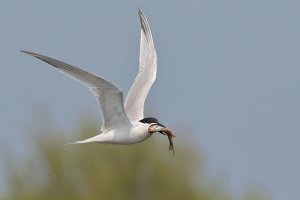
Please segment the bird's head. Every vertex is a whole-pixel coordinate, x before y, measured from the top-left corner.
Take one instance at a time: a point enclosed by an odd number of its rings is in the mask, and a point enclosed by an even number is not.
[[[149,124],[148,128],[148,132],[151,134],[158,132],[164,135],[168,135],[167,136],[169,140],[170,145],[169,146],[169,150],[172,150],[174,156],[174,150],[172,138],[175,137],[170,129],[163,125],[164,124],[159,123],[157,119],[155,118],[145,118],[139,121],[140,122],[145,124]]]
[[[145,118],[139,121],[140,122],[145,124],[149,124],[148,131],[151,134],[157,132],[158,132],[165,135],[164,131],[162,130],[166,128],[166,126],[165,126],[159,122],[158,121],[156,118],[148,117],[146,118]]]

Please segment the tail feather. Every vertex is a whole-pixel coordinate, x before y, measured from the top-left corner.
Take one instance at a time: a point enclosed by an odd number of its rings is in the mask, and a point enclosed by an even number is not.
[[[98,135],[84,140],[78,141],[76,142],[63,144],[63,145],[67,145],[80,144],[86,143],[99,142],[98,137]]]
[[[71,145],[75,144],[79,144],[79,141],[76,142],[68,143],[63,144],[63,146]]]

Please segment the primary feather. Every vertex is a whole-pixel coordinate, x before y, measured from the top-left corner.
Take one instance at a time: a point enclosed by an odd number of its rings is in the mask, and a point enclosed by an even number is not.
[[[156,78],[157,66],[157,57],[150,28],[148,21],[143,12],[139,9],[139,13],[141,25],[140,52],[139,59],[139,71],[127,95],[125,102],[125,108],[128,118],[132,121],[136,121],[140,120],[144,118],[144,105],[146,97],[148,93]]]

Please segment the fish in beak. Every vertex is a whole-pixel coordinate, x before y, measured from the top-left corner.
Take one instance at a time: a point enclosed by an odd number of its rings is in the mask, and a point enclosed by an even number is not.
[[[174,148],[173,141],[173,137],[174,137],[176,136],[172,133],[171,129],[170,129],[159,123],[155,123],[155,124],[150,125],[148,129],[149,133],[159,132],[160,133],[164,135],[167,135],[169,142],[169,150],[172,150],[174,156]]]

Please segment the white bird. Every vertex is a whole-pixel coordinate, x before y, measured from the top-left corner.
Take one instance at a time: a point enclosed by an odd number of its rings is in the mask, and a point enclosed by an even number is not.
[[[156,78],[157,66],[157,57],[150,28],[149,24],[143,12],[139,10],[141,26],[140,51],[139,60],[139,70],[133,84],[130,89],[125,101],[123,105],[123,93],[121,89],[111,82],[106,79],[73,66],[51,58],[39,54],[26,51],[21,51],[41,60],[53,66],[58,70],[73,79],[88,87],[97,99],[102,117],[102,122],[101,133],[93,137],[80,141],[71,144],[96,142],[100,143],[117,144],[132,144],[141,142],[150,137],[153,133],[158,132],[163,134],[167,134],[170,142],[169,150],[173,150],[172,135],[171,131],[163,125],[159,123],[156,118],[144,118],[144,104],[147,95]]]

